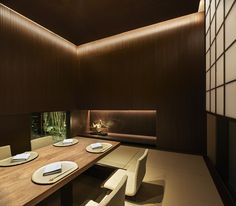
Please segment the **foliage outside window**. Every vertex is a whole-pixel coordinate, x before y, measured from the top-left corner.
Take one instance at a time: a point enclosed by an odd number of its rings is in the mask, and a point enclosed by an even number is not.
[[[42,113],[36,113],[32,114],[32,138],[37,138],[37,137],[50,135],[54,136],[55,141],[56,140],[60,140],[65,138],[66,136],[67,125],[66,124],[66,112],[46,112]]]

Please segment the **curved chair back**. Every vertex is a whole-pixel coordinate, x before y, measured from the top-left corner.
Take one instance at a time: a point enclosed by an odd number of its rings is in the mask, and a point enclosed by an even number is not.
[[[127,179],[127,175],[123,176],[120,182],[114,190],[105,198],[99,203],[99,206],[124,206],[125,204],[125,192]]]
[[[7,158],[11,156],[11,150],[10,145],[8,145],[0,147],[0,160],[3,159]]]
[[[35,150],[42,147],[49,145],[52,145],[53,144],[53,140],[52,136],[44,136],[46,137],[42,137],[35,139],[31,140],[31,150]]]
[[[135,178],[134,183],[135,184],[134,188],[136,189],[135,193],[137,192],[139,188],[146,173],[146,164],[148,153],[148,149],[145,149],[144,153],[137,161],[136,167],[134,173],[135,173],[134,178]]]

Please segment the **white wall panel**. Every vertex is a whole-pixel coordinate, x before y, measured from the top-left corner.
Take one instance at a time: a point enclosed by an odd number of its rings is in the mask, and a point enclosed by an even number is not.
[[[215,88],[215,64],[211,69],[211,89]]]
[[[215,17],[214,17],[212,22],[211,25],[211,43],[214,41],[215,37]]]
[[[207,12],[210,4],[210,0],[205,0],[205,14]]]
[[[234,1],[235,0],[225,0],[225,15],[228,15],[226,14],[230,11],[229,10],[231,7]]]
[[[210,10],[211,8],[211,20],[212,20],[215,13],[215,0],[212,0],[211,3]]]
[[[206,30],[209,28],[208,32],[205,33],[206,42],[206,110],[210,112],[229,117],[236,119],[236,0],[205,0],[206,6],[206,11],[208,6],[210,10],[205,14],[206,20]]]
[[[206,36],[206,51],[209,49],[210,45],[210,32],[208,32]]]
[[[209,90],[210,88],[210,72],[209,70],[206,74],[206,90]]]
[[[206,55],[206,69],[207,71],[210,67],[210,51],[208,51],[208,53]]]
[[[215,113],[215,90],[211,90],[211,112],[214,113]]]
[[[234,4],[234,5],[228,16],[225,21],[225,33],[226,37],[225,41],[226,45],[225,44],[226,48],[236,39],[236,4]]]
[[[236,82],[232,82],[234,83],[227,84],[226,87],[226,106],[225,104],[226,108],[226,116],[233,118],[236,118]]]
[[[205,19],[205,31],[207,32],[210,26],[210,14],[209,11]]]
[[[216,71],[217,69],[216,74],[216,86],[218,86],[224,84],[224,60],[223,56],[217,61],[216,65],[217,67]]]
[[[211,64],[212,66],[215,62],[215,40],[211,46]]]
[[[226,69],[226,82],[228,82],[236,79],[236,43],[234,43],[227,51],[225,55],[226,66],[225,71]],[[236,90],[235,93],[236,95]]]
[[[217,31],[218,31],[223,22],[224,17],[224,13],[223,8],[224,10],[223,5],[223,0],[221,0],[218,7],[217,6],[216,19],[216,25]]]
[[[217,35],[216,39],[217,49],[216,48],[217,57],[218,57],[223,53],[224,47],[224,38],[223,27],[222,27]]]

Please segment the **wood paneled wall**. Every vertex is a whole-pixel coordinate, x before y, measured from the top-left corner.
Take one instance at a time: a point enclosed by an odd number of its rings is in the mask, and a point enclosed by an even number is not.
[[[19,153],[26,151],[28,151],[31,149],[30,144],[31,135],[30,133],[31,129],[30,120],[30,115],[28,115],[22,114],[24,115],[10,115],[4,116],[6,115],[0,115],[0,146],[9,145],[11,145],[11,151],[13,155]]]
[[[216,151],[217,133],[217,120],[216,116],[209,114],[207,114],[207,155],[210,160],[215,167],[216,161]]]
[[[203,73],[204,63],[203,14],[198,13],[135,30],[77,47],[56,35],[0,4],[0,92],[0,118],[9,118],[3,115],[28,115],[32,112],[64,110],[113,109],[158,109],[157,124],[158,148],[195,153],[201,153],[204,148],[204,126],[205,122],[203,94],[205,81]],[[22,137],[16,133],[18,140]],[[28,134],[28,130],[21,133]],[[0,134],[2,139],[4,135]]]
[[[0,146],[10,144],[13,155],[14,154],[30,150],[31,128],[31,124],[30,113],[44,111],[69,110],[75,108],[74,91],[73,76],[77,70],[78,63],[76,50],[76,46],[49,31],[41,26],[34,23],[17,13],[0,4]]]
[[[90,120],[89,122],[90,114],[91,113],[87,110],[80,110],[78,111],[74,111],[70,113],[70,136],[72,137],[76,136],[80,134],[86,133],[89,127]]]
[[[205,136],[204,127],[205,122],[204,109],[204,48],[204,17],[202,12],[190,15],[135,30],[111,37],[79,46],[78,49],[78,56],[80,63],[81,78],[79,82],[86,87],[80,94],[79,105],[81,108],[100,109],[157,109],[157,127],[158,147],[164,149],[194,153],[202,153],[205,148],[205,144],[204,140]]]
[[[73,109],[75,105],[74,101],[73,82],[72,80],[74,75],[72,71],[76,71],[78,65],[76,49],[76,46],[38,25],[0,4],[0,59],[0,114],[16,114],[29,113],[39,111],[53,111],[58,110]]]

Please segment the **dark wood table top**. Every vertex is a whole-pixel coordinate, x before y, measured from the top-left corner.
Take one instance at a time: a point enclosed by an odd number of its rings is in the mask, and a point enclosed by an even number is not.
[[[82,137],[75,137],[79,139],[79,143],[72,146],[64,147],[55,147],[51,145],[35,150],[39,154],[38,158],[30,162],[20,165],[9,167],[0,167],[0,205],[34,205],[38,203],[42,200],[50,195],[62,187],[75,178],[94,164],[103,157],[105,156],[120,145],[120,143],[112,141],[104,140],[99,140],[101,142],[107,142],[112,144],[112,147],[108,150],[102,153],[96,154],[92,153],[88,153],[85,149],[89,144],[99,141],[95,139]],[[38,185],[32,182],[31,179],[32,174],[39,168],[47,164],[58,161],[64,161],[73,161],[77,163],[79,168],[71,173],[66,177],[51,185]]]

